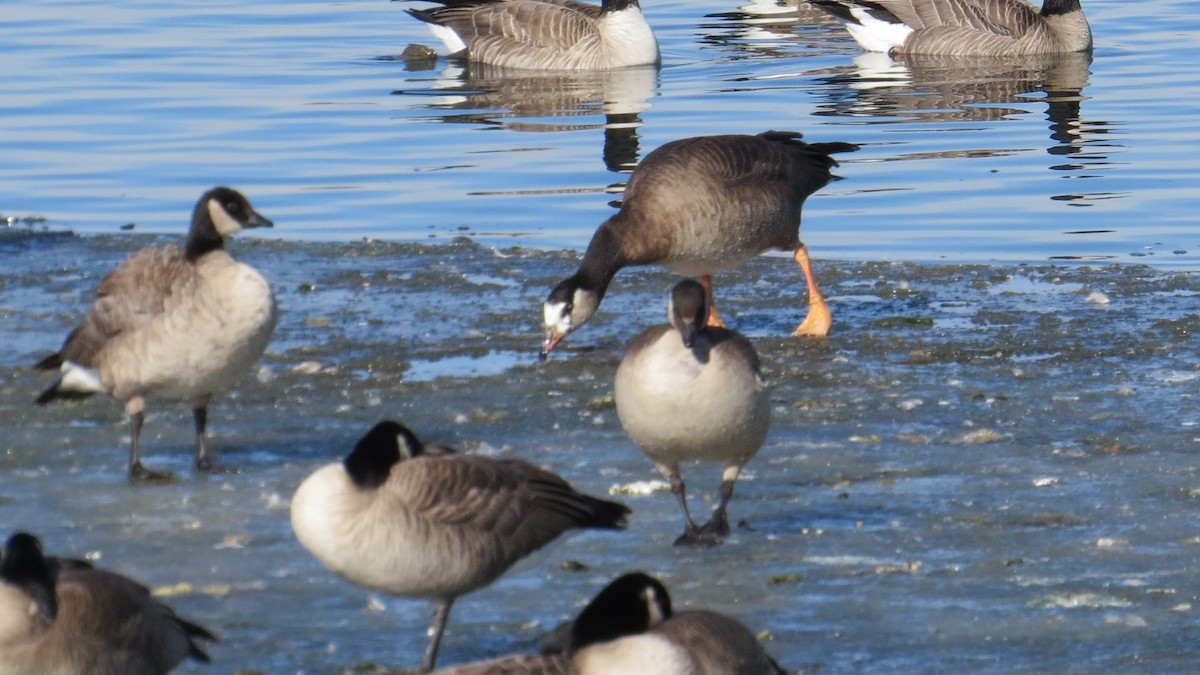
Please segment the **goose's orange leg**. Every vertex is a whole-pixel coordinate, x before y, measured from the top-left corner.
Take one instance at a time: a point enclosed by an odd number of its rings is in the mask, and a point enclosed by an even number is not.
[[[831,312],[818,287],[811,268],[811,263],[804,244],[800,244],[794,254],[794,258],[803,271],[808,290],[809,300],[809,308],[806,317],[794,332],[792,336],[801,336],[806,335],[823,337],[827,335],[831,326]]]
[[[709,313],[706,325],[712,327],[717,327],[724,328],[728,326],[722,321],[717,312],[715,305],[715,300],[713,290],[713,283],[711,275],[701,275],[698,280],[704,289],[706,294],[706,302],[709,309]]]

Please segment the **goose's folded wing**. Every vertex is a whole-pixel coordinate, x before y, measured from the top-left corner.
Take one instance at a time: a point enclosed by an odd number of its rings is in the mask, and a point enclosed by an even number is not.
[[[169,246],[162,248],[144,249],[132,255],[115,270],[102,279],[98,291],[98,298],[85,318],[68,337],[61,352],[61,360],[92,367],[94,357],[108,341],[122,333],[139,327],[163,312],[173,295],[178,295],[197,281],[194,269],[177,246]]]

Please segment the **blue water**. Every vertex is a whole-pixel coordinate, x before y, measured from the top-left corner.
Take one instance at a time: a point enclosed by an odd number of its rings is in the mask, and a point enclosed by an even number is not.
[[[0,215],[47,218],[32,226],[83,232],[180,231],[198,194],[215,183],[239,186],[279,227],[265,236],[296,240],[426,240],[468,234],[483,242],[579,249],[604,217],[629,165],[660,144],[687,135],[798,129],[814,140],[851,140],[864,148],[843,161],[839,181],[809,200],[803,237],[818,258],[932,261],[1118,260],[1194,269],[1199,259],[1196,104],[1199,20],[1187,2],[1131,3],[1095,0],[1086,4],[1097,42],[1093,62],[1011,69],[911,68],[865,58],[841,29],[807,7],[789,14],[754,15],[775,5],[763,0],[740,9],[732,2],[647,0],[645,11],[663,47],[663,68],[614,76],[496,78],[470,74],[447,61],[412,66],[397,58],[410,42],[445,49],[397,4],[379,0],[340,3],[270,0],[255,3],[41,2],[6,6],[0,17],[5,46],[0,62]]]

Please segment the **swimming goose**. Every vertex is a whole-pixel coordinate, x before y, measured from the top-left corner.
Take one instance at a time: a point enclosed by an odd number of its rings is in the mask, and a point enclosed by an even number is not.
[[[620,210],[596,230],[577,272],[554,287],[544,304],[544,338],[541,353],[544,358],[565,336],[585,323],[596,311],[614,276],[623,266],[661,264],[674,272],[699,277],[707,290],[712,324],[721,325],[714,308],[711,274],[738,266],[767,249],[790,250],[805,276],[809,294],[809,313],[794,335],[826,335],[830,327],[830,313],[813,277],[807,252],[798,235],[804,199],[831,180],[830,169],[838,163],[828,155],[858,149],[849,143],[805,143],[798,132],[769,131],[758,135],[701,136],[669,142],[650,153],[632,172]]]
[[[166,673],[187,658],[208,663],[209,657],[195,641],[217,639],[204,628],[182,619],[152,597],[146,588],[127,578],[111,572],[95,569],[85,562],[44,557],[39,540],[26,533],[16,533],[7,540],[0,563],[0,675],[27,675],[31,673],[54,673],[60,675],[155,675]]]
[[[273,227],[271,222],[256,212],[244,196],[231,188],[219,187],[208,191],[197,202],[185,247],[174,246],[140,249],[100,281],[98,298],[83,321],[68,335],[61,350],[36,364],[39,369],[60,369],[63,375],[37,398],[38,405],[60,398],[79,398],[103,391],[122,401],[130,418],[131,434],[129,476],[135,482],[168,480],[170,473],[148,471],[140,461],[139,441],[147,398],[190,401],[193,407],[196,469],[206,471],[216,470],[208,455],[205,442],[207,409],[214,395],[232,385],[263,353],[276,324],[276,303],[266,280],[254,269],[235,260],[224,250],[225,238],[246,228]]]
[[[611,582],[594,597],[576,618],[563,626],[566,633],[563,651],[550,653],[513,655],[436,670],[436,675],[568,675],[574,673],[571,667],[571,655],[590,645],[606,642],[645,631],[671,616],[670,596],[659,580],[639,572],[632,572],[623,575]]]
[[[1089,51],[1093,45],[1092,35],[1079,0],[1044,0],[1040,11],[1024,0],[814,0],[813,4],[842,20],[852,37],[867,51],[899,53],[994,56],[1063,53]]]
[[[604,0],[599,7],[574,0],[430,0],[441,5],[430,9],[409,9],[408,13],[429,25],[434,35],[443,41],[453,56],[502,67],[549,70],[602,70],[658,64],[660,59],[657,42],[641,11],[638,0]]]
[[[320,468],[300,484],[291,503],[291,522],[297,538],[322,564],[351,582],[394,595],[435,600],[439,603],[422,669],[432,670],[451,607],[457,597],[492,583],[512,565],[572,528],[621,529],[629,512],[625,506],[578,493],[560,477],[525,461],[458,454],[451,448],[423,444],[409,429],[393,421],[383,421],[374,426],[343,461]]]
[[[668,305],[669,324],[651,327],[629,342],[614,379],[614,398],[620,424],[669,481],[685,517],[686,530],[675,544],[713,545],[730,532],[725,511],[741,468],[756,454],[766,438],[770,422],[770,404],[756,352],[748,339],[729,329],[707,325],[706,289],[695,281],[686,280],[673,287]],[[680,463],[691,459],[724,463],[719,505],[706,525],[698,527],[689,514]]]

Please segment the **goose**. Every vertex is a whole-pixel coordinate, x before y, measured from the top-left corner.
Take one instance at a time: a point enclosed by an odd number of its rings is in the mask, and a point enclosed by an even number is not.
[[[660,264],[677,273],[698,277],[707,290],[711,324],[722,325],[712,299],[712,274],[736,267],[768,249],[791,250],[805,277],[809,294],[809,313],[793,334],[826,336],[831,323],[830,312],[815,282],[806,249],[797,236],[804,199],[831,180],[831,168],[838,163],[829,154],[857,150],[857,146],[846,143],[805,143],[798,132],[770,131],[755,135],[700,136],[669,142],[650,153],[632,172],[620,210],[596,229],[577,272],[557,285],[544,303],[544,337],[541,352],[543,358],[567,335],[592,318],[617,271],[631,265]]]
[[[563,632],[561,649],[545,650],[538,654],[517,654],[440,669],[434,675],[572,675],[572,655],[588,646],[643,632],[671,616],[670,595],[659,580],[640,572],[631,572],[619,576],[598,592],[575,619],[564,624],[556,633]]]
[[[670,594],[660,580],[641,572],[630,572],[620,576],[602,590],[568,627],[568,642],[564,653],[510,656],[436,671],[438,675],[630,675],[782,675],[785,671],[765,652],[749,629],[735,619],[710,610],[673,611]]]
[[[7,539],[0,564],[0,675],[26,675],[32,673],[53,673],[57,675],[156,675],[168,672],[187,658],[206,663],[211,659],[197,644],[197,640],[217,640],[207,629],[178,617],[171,609],[156,601],[145,587],[119,574],[94,568],[86,562],[44,557],[39,539],[21,531]]]
[[[1047,54],[1091,51],[1093,44],[1092,34],[1079,0],[1045,0],[1040,10],[1023,0],[814,0],[813,4],[838,18],[864,50],[897,54],[967,55],[988,56]]]
[[[444,42],[453,57],[463,57],[475,62],[510,68],[549,70],[596,71],[658,64],[660,60],[658,44],[637,0],[605,0],[598,6],[572,0],[430,0],[440,5],[435,8],[406,10],[409,14],[428,24],[434,35]]]
[[[623,505],[580,494],[560,477],[525,461],[458,454],[452,448],[422,443],[410,429],[386,419],[367,432],[343,461],[320,468],[300,484],[291,503],[291,523],[298,540],[321,563],[350,582],[393,595],[435,600],[438,604],[421,670],[432,670],[451,608],[457,597],[490,584],[516,562],[573,528],[624,529],[629,510]]]
[[[770,423],[770,405],[757,354],[750,341],[735,331],[705,324],[708,313],[705,287],[693,280],[684,280],[673,287],[668,304],[668,324],[647,328],[630,341],[615,375],[614,396],[619,423],[669,481],[685,518],[686,530],[675,544],[711,545],[730,532],[726,512],[740,469],[756,454],[766,438]],[[680,463],[691,460],[718,461],[724,465],[719,504],[706,525],[698,527],[689,514]]]
[[[272,223],[254,210],[243,194],[223,186],[205,192],[195,206],[185,247],[171,246],[138,250],[99,282],[98,297],[83,321],[68,335],[60,351],[36,364],[40,370],[60,369],[62,375],[35,400],[43,405],[55,399],[84,397],[104,392],[122,401],[129,416],[131,432],[129,474],[132,482],[159,482],[171,480],[171,473],[146,470],[140,459],[139,440],[148,398],[191,401],[195,431],[195,467],[201,471],[221,470],[210,460],[205,441],[208,407],[215,394],[230,387],[263,354],[276,322],[276,303],[267,282],[258,271],[233,259],[224,249],[226,238],[246,228],[273,227]]]
[[[671,614],[666,620],[641,633],[586,647],[572,657],[572,673],[576,675],[625,675],[632,672],[641,675],[785,675],[785,671],[765,652],[752,632],[738,620],[723,614],[707,610],[688,610]]]

